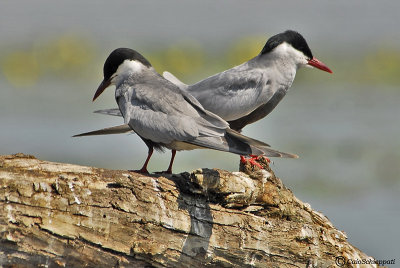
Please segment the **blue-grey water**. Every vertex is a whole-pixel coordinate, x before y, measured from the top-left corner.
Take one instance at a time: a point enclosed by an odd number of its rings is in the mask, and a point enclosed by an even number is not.
[[[377,259],[400,259],[398,242],[400,238],[398,228],[400,221],[400,92],[399,83],[374,77],[382,68],[366,55],[376,48],[400,50],[399,17],[400,1],[342,1],[233,1],[155,1],[121,1],[117,3],[105,1],[77,1],[58,3],[51,1],[3,1],[0,10],[0,64],[0,154],[21,152],[32,154],[42,159],[117,169],[131,169],[140,168],[148,149],[136,135],[125,135],[72,139],[73,134],[123,123],[120,118],[92,114],[93,110],[115,107],[113,90],[109,89],[93,104],[91,99],[100,81],[103,61],[110,51],[119,46],[129,46],[145,52],[162,46],[173,47],[177,40],[191,40],[203,48],[204,55],[223,54],[232,46],[232,42],[245,36],[273,34],[289,28],[296,29],[305,35],[315,55],[333,69],[333,75],[310,69],[301,69],[289,93],[270,116],[246,128],[244,133],[272,144],[274,148],[301,155],[299,159],[274,159],[273,169],[295,195],[329,217],[336,227],[346,232],[351,243]],[[45,51],[46,44],[70,34],[90,41],[87,45],[90,52],[89,67],[63,68],[56,63],[48,67],[50,60],[34,54],[40,62],[29,63],[39,72],[23,86],[10,74],[24,67],[11,68],[7,60],[15,51]],[[174,172],[187,171],[200,167],[216,167],[234,171],[238,168],[238,156],[219,152],[198,150],[178,153]],[[188,76],[184,82],[193,82],[222,68],[212,60],[202,64],[196,76]],[[170,154],[154,154],[149,167],[153,171],[166,169]],[[64,64],[72,64],[67,54]],[[373,64],[367,69],[364,64]]]

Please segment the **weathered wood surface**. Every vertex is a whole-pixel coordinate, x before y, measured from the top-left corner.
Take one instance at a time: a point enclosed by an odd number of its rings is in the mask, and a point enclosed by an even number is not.
[[[341,256],[345,259],[365,259],[369,257],[347,242],[346,235],[335,228],[327,218],[296,198],[273,173],[265,163],[267,170],[252,171],[247,165],[240,168],[245,172],[231,172],[215,169],[200,169],[193,172],[173,175],[167,177],[155,175],[146,176],[127,171],[111,170],[67,164],[42,161],[30,156],[19,154],[0,157],[0,265],[16,267],[212,267],[338,267],[335,263],[336,257]]]

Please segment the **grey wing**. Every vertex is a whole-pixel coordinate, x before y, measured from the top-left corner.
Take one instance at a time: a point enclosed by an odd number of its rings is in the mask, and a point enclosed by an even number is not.
[[[223,137],[199,137],[192,141],[187,142],[201,147],[214,149],[217,150],[229,152],[241,155],[264,155],[268,157],[297,158],[299,157],[294,154],[282,152],[271,148],[266,144],[262,142],[243,135],[234,131],[228,128]]]
[[[264,143],[244,136],[228,128],[228,123],[217,116],[207,111],[189,94],[184,92],[174,85],[169,82],[156,83],[158,82],[153,80],[145,84],[137,85],[131,89],[134,93],[129,96],[136,96],[127,101],[122,98],[117,98],[118,103],[124,115],[125,120],[137,134],[146,139],[150,139],[154,142],[161,143],[172,149],[186,148],[178,146],[182,143],[191,144],[200,147],[208,148],[240,154],[248,155],[249,154],[263,154],[282,157],[283,154],[267,147],[268,145]]]
[[[171,106],[176,110],[183,114],[196,118],[196,122],[207,127],[221,129],[225,129],[229,127],[229,124],[223,119],[219,116],[205,109],[199,101],[188,92],[178,87],[171,82],[163,79],[162,84],[157,87],[163,86],[168,89],[169,93],[162,96],[163,100]]]
[[[263,104],[253,111],[247,115],[242,117],[235,120],[229,121],[230,127],[235,130],[239,131],[246,126],[246,125],[251,124],[265,117],[276,107],[278,103],[282,100],[286,93],[286,90],[282,89],[277,91],[274,94],[267,102]]]
[[[215,149],[216,150],[225,151],[241,155],[264,155],[268,157],[294,158],[298,158],[298,156],[294,154],[282,152],[268,147],[262,147],[254,146],[251,144],[258,141],[253,139],[245,136],[238,140],[237,137],[232,136],[228,133],[223,137],[218,140],[214,137],[201,137],[190,143],[207,148]]]
[[[144,138],[157,143],[169,144],[175,141],[189,141],[195,139],[199,134],[198,127],[194,121],[190,117],[181,115],[170,115],[160,112],[154,111],[150,109],[143,109],[143,107],[133,106],[129,108],[130,119],[127,123],[134,129],[137,134]]]
[[[134,133],[134,132],[129,125],[125,124],[123,125],[122,125],[111,127],[93,131],[88,132],[75,135],[73,137],[91,136],[100,135],[119,134],[128,133]]]
[[[198,102],[194,98],[166,80],[157,81],[157,79],[153,79],[143,84],[138,84],[126,90],[132,91],[131,98],[128,102],[125,98],[117,98],[119,106],[124,115],[125,123],[129,124],[136,133],[144,138],[149,139],[155,142],[167,144],[177,141],[191,141],[200,136],[222,136],[228,123],[216,116],[204,110]]]
[[[188,85],[179,80],[179,79],[169,72],[168,71],[164,71],[166,72],[163,72],[163,77],[177,86],[181,89],[185,89],[189,86]]]
[[[198,109],[199,113],[201,113],[204,120],[200,120],[199,124],[206,123],[204,124],[209,127],[216,128],[215,127],[223,129],[228,127],[228,123],[216,115],[208,111],[204,110],[199,102],[191,96],[187,96],[187,101],[191,102],[191,103],[195,109]],[[111,109],[106,109],[94,111],[94,113],[97,113],[105,115],[118,116],[122,117],[122,114],[119,109],[115,108]],[[96,134],[99,135],[103,135],[101,134]]]
[[[273,93],[268,79],[261,69],[241,70],[238,68],[234,68],[205,79],[195,84],[188,87],[187,91],[191,94],[202,104],[205,109],[218,115],[227,121],[234,120],[249,114],[272,97]]]

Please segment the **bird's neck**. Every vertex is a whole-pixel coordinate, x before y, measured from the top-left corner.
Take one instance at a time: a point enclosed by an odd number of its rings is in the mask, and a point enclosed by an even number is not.
[[[262,55],[259,55],[249,61],[249,65],[253,65],[252,68],[257,67],[255,68],[265,69],[265,73],[266,72],[271,74],[271,76],[267,78],[275,80],[276,83],[288,88],[291,86],[295,78],[296,73],[299,65],[293,58],[289,57],[278,57],[273,54],[266,54]]]
[[[114,77],[113,82],[117,87],[121,85],[125,81],[129,79],[133,80],[137,80],[146,73],[149,68],[138,61],[126,60],[118,67],[118,68],[116,72],[116,76]]]

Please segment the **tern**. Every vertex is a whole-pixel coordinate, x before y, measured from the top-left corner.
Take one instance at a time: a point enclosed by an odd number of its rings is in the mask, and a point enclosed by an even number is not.
[[[168,169],[164,173],[172,173],[172,167],[176,152],[180,150],[189,150],[201,148],[206,148],[243,155],[262,155],[274,157],[298,158],[293,154],[283,153],[270,148],[268,144],[245,136],[230,128],[228,123],[217,115],[207,110],[190,94],[157,73],[148,60],[136,51],[128,48],[118,48],[111,53],[106,60],[103,69],[104,78],[93,97],[93,101],[107,88],[112,85],[116,86],[115,97],[120,112],[124,119],[125,124],[107,129],[79,134],[74,136],[83,136],[103,134],[112,134],[132,130],[144,141],[148,148],[148,154],[143,166],[138,172],[143,173],[148,173],[147,166],[154,149],[161,151],[166,148],[173,150]]]
[[[218,115],[228,122],[231,128],[237,131],[241,131],[246,125],[253,123],[265,117],[273,110],[286,94],[295,79],[296,71],[301,67],[314,67],[327,72],[332,73],[332,71],[323,63],[314,57],[306,41],[302,35],[294,31],[289,30],[269,38],[259,55],[240,65],[212,76],[190,86],[185,89],[191,94],[202,104],[204,108]]]

